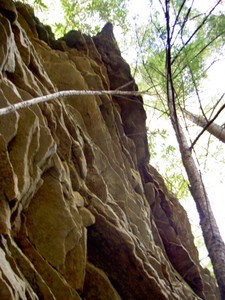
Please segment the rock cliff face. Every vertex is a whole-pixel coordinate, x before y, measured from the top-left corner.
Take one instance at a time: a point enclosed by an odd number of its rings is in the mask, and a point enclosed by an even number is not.
[[[176,199],[168,192],[160,175],[149,163],[145,121],[146,117],[141,97],[114,97],[104,96],[79,96],[60,99],[27,108],[0,117],[0,299],[60,299],[112,300],[191,299],[219,299],[216,285],[207,272],[200,267],[189,223],[185,212]],[[81,90],[123,89],[132,91],[137,90],[128,65],[122,58],[114,38],[111,24],[107,24],[99,34],[92,38],[75,31],[70,32],[60,41],[55,41],[50,29],[39,23],[28,6],[6,0],[0,0],[0,7],[0,107],[5,106],[57,91],[75,89]]]

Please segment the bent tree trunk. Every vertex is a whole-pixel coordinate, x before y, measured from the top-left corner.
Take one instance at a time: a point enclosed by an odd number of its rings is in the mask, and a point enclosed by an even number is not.
[[[201,127],[205,130],[206,130],[222,142],[225,143],[225,128],[224,128],[217,124],[213,122],[212,123],[204,118],[204,117],[196,115],[186,110],[183,110],[186,117],[195,124]]]

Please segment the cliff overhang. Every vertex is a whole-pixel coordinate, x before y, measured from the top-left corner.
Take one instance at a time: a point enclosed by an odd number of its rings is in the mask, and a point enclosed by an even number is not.
[[[150,165],[145,122],[146,116],[141,96],[118,96],[100,95],[96,96],[75,96],[56,99],[51,102],[38,104],[0,117],[0,253],[0,299],[8,299],[127,299],[219,299],[217,287],[207,271],[201,268],[187,216],[177,199],[168,191],[159,173]],[[112,24],[108,23],[95,37],[85,36],[78,31],[72,31],[57,42],[48,26],[41,24],[28,5],[2,0],[0,4],[0,32],[1,36],[0,55],[0,106],[5,107],[37,97],[64,90],[120,90],[138,91],[127,64],[122,57],[114,37]]]

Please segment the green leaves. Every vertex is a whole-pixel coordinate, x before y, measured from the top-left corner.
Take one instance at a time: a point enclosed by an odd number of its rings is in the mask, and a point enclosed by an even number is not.
[[[34,3],[36,5],[45,9],[49,8],[48,7],[42,0],[35,0]]]
[[[63,20],[52,25],[53,30],[56,36],[56,37],[60,37],[70,30],[80,30],[84,33],[89,34],[95,34],[104,26],[106,22],[111,22],[115,25],[120,26],[124,32],[128,30],[126,19],[127,13],[127,5],[129,4],[129,0],[83,0],[80,1],[76,0],[60,0],[62,11],[63,9]],[[21,0],[30,4],[37,10],[50,9],[46,4],[49,1],[41,0]]]
[[[28,3],[34,7],[34,9],[47,10],[48,8],[48,7],[44,1],[42,0],[32,0],[34,1],[30,0],[32,1],[26,0],[21,0],[21,2],[26,3]]]
[[[81,30],[83,34],[84,33],[91,34],[96,34],[103,25],[107,22],[111,22],[120,26],[125,30],[127,29],[126,24],[126,16],[127,12],[126,5],[124,0],[108,0],[110,1],[102,0],[89,0],[77,1],[71,0],[67,1],[65,0],[61,0],[61,4],[64,12],[64,23],[59,23],[55,24],[54,29],[57,35],[58,36],[64,34],[69,31],[75,29]]]
[[[148,138],[149,148],[151,159],[151,163],[156,166],[162,175],[169,190],[171,192],[179,199],[184,199],[189,196],[188,181],[184,176],[184,169],[181,161],[180,154],[176,147],[172,144],[173,140],[170,139],[170,135],[168,130],[164,128],[162,129],[156,128],[158,129],[153,130],[148,133]]]
[[[174,88],[176,96],[176,104],[180,105],[180,102],[192,95],[196,90],[206,76],[208,59],[212,57],[212,53],[216,54],[217,50],[223,42],[225,31],[225,16],[222,14],[216,14],[199,11],[193,7],[193,1],[171,0],[169,8],[169,24],[170,26],[169,39],[172,63],[171,68],[173,79]],[[167,39],[165,11],[164,3],[162,0],[160,6],[158,0],[152,0],[152,9],[153,13],[149,23],[145,29],[140,46],[143,65],[139,67],[144,79],[148,78],[148,83],[154,87],[152,90],[158,94],[161,101],[166,98],[166,87],[167,83],[166,74],[166,59]],[[142,29],[138,29],[140,33]]]

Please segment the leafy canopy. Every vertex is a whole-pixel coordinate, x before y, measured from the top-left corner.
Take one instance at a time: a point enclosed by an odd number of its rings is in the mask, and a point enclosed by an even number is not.
[[[206,77],[207,73],[206,63],[212,58],[212,54],[223,43],[225,31],[225,16],[222,14],[219,15],[203,13],[192,7],[193,1],[170,0],[170,39],[172,62],[172,72],[177,103],[195,92],[201,81]],[[143,36],[141,28],[136,28],[140,33],[139,38],[141,41],[142,64],[139,69],[143,75],[144,79],[148,78],[148,83],[159,97],[155,101],[166,101],[166,75],[165,70],[167,41],[166,30],[165,7],[158,4],[162,1],[152,0],[152,8],[154,12],[151,16]]]
[[[104,26],[106,22],[111,22],[115,25],[119,25],[124,31],[128,31],[126,19],[128,8],[129,0],[80,0],[82,1],[74,0],[58,0],[61,5],[61,9],[63,12],[63,16],[62,20],[54,24],[52,29],[56,36],[62,36],[67,32],[71,30],[77,29],[82,31],[82,33],[95,34]],[[55,6],[56,2],[48,0],[23,0],[23,2],[26,2],[32,5],[34,8],[48,11],[48,18],[49,16],[49,11],[51,11],[51,5]]]

